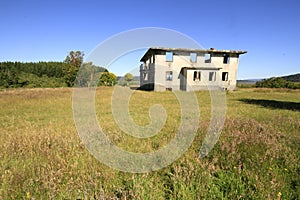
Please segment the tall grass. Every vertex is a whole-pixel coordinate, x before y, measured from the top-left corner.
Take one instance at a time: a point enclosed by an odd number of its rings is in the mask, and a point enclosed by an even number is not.
[[[277,106],[270,107],[258,104],[251,104],[241,100],[247,99],[274,100],[287,103],[291,102],[300,104],[300,91],[296,90],[252,89],[241,89],[227,94],[227,116],[224,128],[219,141],[207,157],[203,159],[198,159],[199,151],[210,121],[210,97],[208,92],[197,92],[201,113],[197,135],[192,145],[181,158],[169,166],[159,171],[142,174],[134,174],[117,171],[106,166],[91,156],[80,140],[75,128],[72,116],[72,89],[24,89],[4,91],[0,92],[0,194],[0,199],[159,199],[299,199],[300,189],[299,143],[300,139],[300,111]],[[137,124],[144,125],[149,123],[149,107],[156,103],[163,105],[168,114],[167,120],[165,125],[158,135],[150,139],[136,139],[123,133],[116,124],[111,113],[111,100],[112,88],[106,87],[99,87],[96,94],[96,107],[98,120],[103,129],[114,143],[127,150],[137,152],[144,152],[155,151],[168,143],[177,131],[180,120],[180,107],[172,91],[163,93],[136,91],[130,101],[130,111],[133,119]]]

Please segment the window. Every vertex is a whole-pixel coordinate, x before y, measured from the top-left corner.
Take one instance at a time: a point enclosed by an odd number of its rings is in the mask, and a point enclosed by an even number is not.
[[[173,72],[171,71],[167,71],[166,74],[166,80],[168,81],[172,81],[173,79]]]
[[[216,72],[209,72],[209,81],[216,81]]]
[[[172,62],[173,60],[173,52],[166,52],[166,61],[168,62]]]
[[[228,81],[228,72],[222,72],[222,81]]]
[[[211,63],[211,54],[207,53],[205,55],[205,63]]]
[[[197,61],[197,53],[190,53],[190,61],[194,63],[198,62]]]
[[[230,62],[230,56],[228,54],[224,54],[223,60],[223,64],[229,64]]]
[[[201,72],[199,71],[194,71],[194,73],[193,80],[196,81],[200,81],[201,79]]]

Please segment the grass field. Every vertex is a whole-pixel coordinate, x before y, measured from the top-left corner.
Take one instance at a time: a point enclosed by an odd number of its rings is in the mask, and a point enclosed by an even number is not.
[[[300,199],[300,161],[299,157],[300,131],[300,90],[270,89],[241,89],[227,94],[227,115],[225,125],[219,141],[209,155],[203,159],[198,158],[200,147],[206,133],[210,120],[210,97],[208,92],[197,92],[201,113],[197,135],[192,145],[184,155],[170,166],[158,171],[142,174],[135,174],[116,171],[99,162],[92,156],[81,142],[74,125],[72,110],[72,89],[60,89],[24,89],[0,91],[0,199]],[[136,152],[147,152],[156,150],[167,144],[177,131],[180,120],[180,108],[173,92],[150,92],[136,91],[130,101],[130,111],[135,122],[141,126],[149,123],[148,108],[155,103],[159,103],[166,109],[168,116],[164,127],[158,135],[150,139],[134,139],[126,135],[116,126],[111,111],[111,100],[112,88],[106,87],[99,87],[96,94],[96,109],[99,122],[111,141],[124,149]]]

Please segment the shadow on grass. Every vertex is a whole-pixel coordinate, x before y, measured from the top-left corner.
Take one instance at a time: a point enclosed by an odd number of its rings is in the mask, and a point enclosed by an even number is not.
[[[238,100],[240,101],[249,104],[253,104],[258,105],[269,108],[276,109],[284,109],[296,111],[300,111],[300,102],[295,102],[281,101],[273,100],[255,99],[251,99],[245,98],[243,99]]]

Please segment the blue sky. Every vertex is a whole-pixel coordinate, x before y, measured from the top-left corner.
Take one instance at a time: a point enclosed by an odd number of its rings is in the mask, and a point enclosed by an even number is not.
[[[200,0],[170,1],[155,0],[149,1],[138,0],[118,1],[114,0],[106,1],[66,1],[62,0],[56,1],[11,0],[0,2],[0,22],[1,26],[0,37],[0,61],[21,61],[25,62],[38,61],[63,61],[70,50],[82,50],[88,55],[97,45],[115,34],[132,29],[146,27],[158,27],[172,29],[187,35],[194,39],[205,48],[244,50],[249,52],[241,56],[238,75],[239,79],[268,77],[296,73],[300,72],[299,56],[300,42],[300,0],[262,0],[258,1],[230,0],[225,0],[204,1]],[[134,62],[124,58],[122,66],[111,66],[111,70],[118,75],[122,75],[138,64],[139,56],[142,52],[131,54],[137,57]]]

